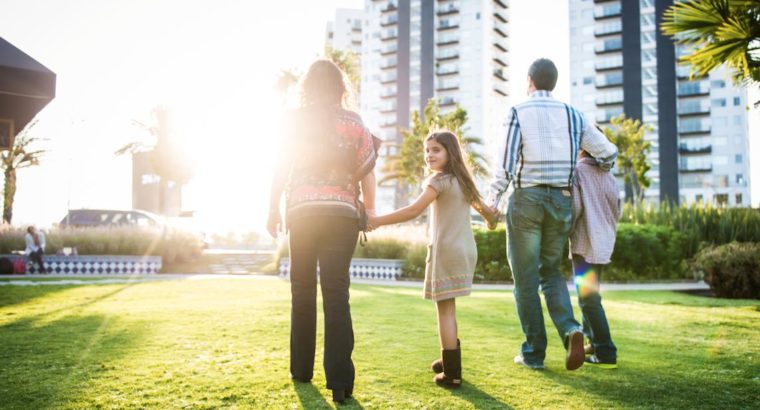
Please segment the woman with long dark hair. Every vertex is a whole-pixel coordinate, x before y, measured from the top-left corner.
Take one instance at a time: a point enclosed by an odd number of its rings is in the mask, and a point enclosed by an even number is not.
[[[374,214],[375,178],[373,170],[377,154],[373,139],[358,114],[347,109],[349,89],[343,72],[329,60],[318,60],[312,64],[300,83],[300,107],[287,115],[283,146],[271,190],[268,230],[274,238],[281,228],[280,198],[286,192],[286,228],[289,232],[290,258],[290,275],[292,299],[290,348],[290,375],[297,382],[308,382],[312,379],[316,344],[316,291],[318,266],[323,302],[325,334],[324,339],[324,364],[327,388],[332,390],[333,400],[341,403],[352,395],[355,375],[351,357],[354,341],[349,302],[349,267],[358,237],[364,207],[368,214]]]

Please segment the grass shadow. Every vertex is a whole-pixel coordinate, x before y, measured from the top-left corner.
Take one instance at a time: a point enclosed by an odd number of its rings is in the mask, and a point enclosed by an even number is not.
[[[513,409],[513,407],[494,397],[470,383],[464,380],[461,388],[452,390],[452,395],[467,401],[471,403],[476,408],[501,409]]]
[[[0,327],[0,343],[3,347],[0,351],[0,395],[3,399],[3,408],[40,408],[67,407],[67,403],[77,403],[89,394],[96,380],[103,377],[113,377],[114,367],[112,363],[126,357],[131,348],[137,346],[143,338],[145,326],[127,326],[105,315],[66,316],[68,317],[41,324],[36,318],[26,318]]]
[[[360,403],[354,398],[346,400],[344,404],[335,403],[335,406],[331,405],[332,401],[328,402],[322,395],[319,389],[311,383],[303,383],[294,381],[293,386],[303,409],[330,409],[334,408],[347,409],[363,409]]]

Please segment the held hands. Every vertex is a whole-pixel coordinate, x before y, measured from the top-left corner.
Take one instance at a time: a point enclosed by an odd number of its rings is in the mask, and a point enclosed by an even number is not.
[[[488,230],[493,230],[497,227],[500,217],[500,213],[498,209],[494,207],[490,207],[486,206],[484,210],[485,215],[484,215],[487,225]]]
[[[277,239],[278,233],[282,231],[282,219],[280,214],[278,210],[270,211],[267,222],[267,229],[268,233],[273,237],[271,238]]]
[[[369,232],[373,231],[379,227],[378,218],[374,209],[367,209],[366,211],[368,220],[367,223],[367,227]]]

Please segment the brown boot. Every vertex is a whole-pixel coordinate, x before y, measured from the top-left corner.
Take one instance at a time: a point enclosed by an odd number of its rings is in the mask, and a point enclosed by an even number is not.
[[[438,358],[431,363],[431,368],[433,372],[437,374],[443,372],[444,370],[443,366],[443,362],[441,358]],[[461,345],[460,341],[461,340],[457,339],[457,349],[459,349]]]
[[[434,378],[436,384],[442,387],[453,388],[457,388],[461,386],[462,382],[461,357],[461,349],[458,348],[453,350],[442,350],[443,372],[437,374]]]

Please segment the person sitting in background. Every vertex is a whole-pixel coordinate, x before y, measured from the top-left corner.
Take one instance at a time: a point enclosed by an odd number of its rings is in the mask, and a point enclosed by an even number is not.
[[[25,241],[26,245],[25,254],[34,262],[39,266],[40,273],[46,273],[46,268],[45,270],[43,259],[45,244],[45,238],[44,234],[33,226],[29,226],[27,229],[27,233],[25,236]]]

